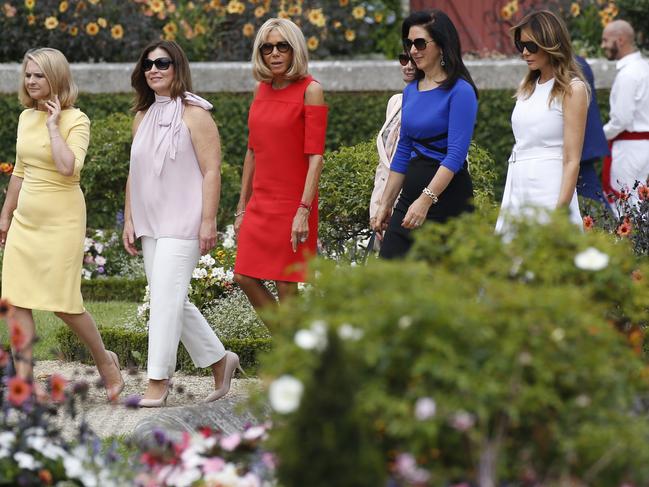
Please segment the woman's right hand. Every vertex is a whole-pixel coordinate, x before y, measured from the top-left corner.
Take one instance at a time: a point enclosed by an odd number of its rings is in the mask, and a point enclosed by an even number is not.
[[[0,247],[4,247],[6,242],[7,234],[11,223],[11,219],[10,218],[6,218],[2,217],[4,218],[0,218]]]
[[[135,243],[135,234],[133,225],[132,220],[128,219],[124,222],[123,237],[123,244],[126,252],[132,256],[137,256],[138,252]]]
[[[241,226],[243,219],[243,213],[242,213],[235,217],[234,225],[235,237],[235,238],[238,237],[239,230]]]
[[[387,229],[389,220],[392,212],[391,209],[383,205],[381,205],[377,211],[373,223],[371,227],[373,231],[377,232],[380,236]]]

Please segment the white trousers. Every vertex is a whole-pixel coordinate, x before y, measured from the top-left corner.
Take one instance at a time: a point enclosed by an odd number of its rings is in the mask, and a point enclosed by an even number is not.
[[[142,244],[145,268],[150,294],[150,312],[148,346],[148,378],[156,380],[172,378],[176,365],[178,344],[181,340],[196,367],[203,368],[221,360],[225,355],[225,350],[223,345],[195,305],[188,300],[188,289],[193,271],[197,264],[200,256],[199,241],[168,238],[160,238],[142,237]]]
[[[613,144],[612,153],[611,178],[611,186],[617,191],[623,189],[632,190],[637,180],[646,185],[649,174],[649,140],[618,140]],[[639,201],[637,195],[637,191],[630,191],[629,203],[633,205],[637,205]],[[612,207],[617,215],[618,212],[615,203]]]

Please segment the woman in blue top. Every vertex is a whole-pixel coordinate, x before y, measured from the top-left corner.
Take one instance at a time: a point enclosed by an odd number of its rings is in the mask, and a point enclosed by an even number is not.
[[[399,142],[390,169],[390,173],[373,228],[377,232],[386,231],[380,254],[384,258],[402,257],[412,245],[411,230],[420,226],[427,220],[443,223],[449,218],[472,210],[473,188],[466,161],[477,113],[477,89],[462,60],[460,42],[456,28],[446,14],[438,10],[427,12],[415,12],[403,21],[402,30],[404,49],[411,57],[417,68],[415,80],[406,87],[403,93],[401,130]],[[401,194],[394,210],[393,205],[401,190]]]

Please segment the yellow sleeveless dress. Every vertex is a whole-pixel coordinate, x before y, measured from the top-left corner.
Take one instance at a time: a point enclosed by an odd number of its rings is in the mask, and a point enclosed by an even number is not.
[[[79,184],[81,172],[89,143],[90,121],[84,113],[77,109],[62,110],[59,121],[59,131],[76,158],[73,176],[63,176],[56,169],[51,153],[49,134],[46,126],[47,112],[27,108],[20,116],[17,133],[16,160],[13,175],[24,179],[22,185],[7,237],[3,259],[2,276],[2,297],[17,307],[77,314],[85,312],[80,287],[86,225],[86,210],[84,197]]]

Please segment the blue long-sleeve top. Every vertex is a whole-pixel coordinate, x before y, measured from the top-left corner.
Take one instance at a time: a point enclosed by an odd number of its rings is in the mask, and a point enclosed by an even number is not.
[[[467,156],[477,115],[478,103],[473,87],[460,77],[450,89],[438,88],[426,91],[419,91],[417,79],[407,85],[403,93],[400,139],[391,164],[391,171],[405,173],[411,160],[419,155],[440,161],[440,164],[455,173],[461,169]]]

